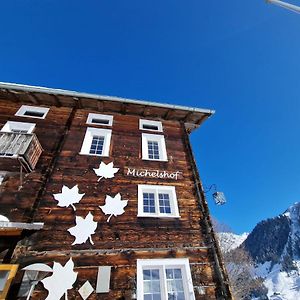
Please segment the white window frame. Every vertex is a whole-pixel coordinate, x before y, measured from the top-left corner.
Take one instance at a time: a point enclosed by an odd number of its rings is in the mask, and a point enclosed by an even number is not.
[[[88,116],[86,123],[89,124],[93,125],[106,126],[112,126],[113,122],[113,116],[111,115],[99,114],[93,113],[89,113]],[[93,122],[93,119],[98,119],[106,121],[108,121],[108,124],[104,124],[95,122]]]
[[[27,133],[32,133],[36,125],[35,123],[16,122],[14,122],[16,121],[7,121],[5,125],[2,127],[1,132],[12,132],[12,130],[27,130]]]
[[[188,258],[170,258],[166,259],[137,259],[137,300],[144,300],[143,281],[143,269],[159,269],[162,276],[163,274],[163,278],[160,278],[161,295],[161,299],[167,299],[167,283],[165,275],[165,268],[180,268],[182,272],[183,281],[185,297],[186,300],[195,300],[194,290],[193,285],[191,274],[190,266]]]
[[[109,156],[110,145],[112,132],[110,129],[106,129],[89,127],[86,129],[86,133],[83,142],[81,150],[79,154],[86,155],[96,156],[107,157]],[[103,150],[101,155],[99,154],[89,154],[93,138],[93,136],[103,136],[104,138]]]
[[[180,218],[177,199],[175,186],[149,185],[138,185],[138,217],[147,217],[170,218]],[[155,213],[144,212],[143,201],[143,193],[154,193],[155,195]],[[171,213],[160,213],[159,208],[159,201],[158,194],[160,193],[165,193],[169,194],[169,197],[171,209]]]
[[[26,105],[22,105],[18,111],[17,111],[15,115],[18,116],[26,117],[31,118],[45,119],[46,116],[49,110],[49,108],[43,107],[30,106]],[[28,111],[30,111],[39,113],[43,113],[43,116],[39,117],[40,116],[34,116],[26,115],[24,114]]]
[[[163,161],[168,161],[167,157],[167,153],[166,148],[165,139],[163,135],[150,134],[146,133],[142,133],[142,159],[144,160]],[[159,159],[155,159],[149,158],[148,151],[148,141],[154,141],[158,142],[159,154],[160,158]]]
[[[145,119],[140,119],[139,122],[139,128],[140,130],[144,130],[158,132],[163,132],[162,122],[158,121],[149,120]],[[144,125],[155,126],[157,126],[158,129],[154,129],[144,128]]]

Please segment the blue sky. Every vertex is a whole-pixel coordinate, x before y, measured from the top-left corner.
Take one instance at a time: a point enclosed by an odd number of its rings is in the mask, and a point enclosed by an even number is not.
[[[236,232],[250,231],[258,221],[279,214],[296,201],[300,201],[299,115],[300,105],[300,38],[300,15],[269,4],[262,0],[242,0],[144,1],[67,1],[14,0],[1,2],[0,81],[19,83],[141,99],[215,109],[217,113],[192,135],[193,146],[203,183],[207,186],[214,183],[224,192],[227,198],[227,205],[215,206],[209,194],[208,201],[211,212],[219,221],[227,224]]]

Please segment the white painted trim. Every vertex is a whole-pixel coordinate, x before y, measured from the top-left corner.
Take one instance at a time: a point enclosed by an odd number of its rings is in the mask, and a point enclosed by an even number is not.
[[[15,122],[17,121],[7,121],[5,125],[2,127],[1,132],[12,132],[12,130],[27,130],[27,133],[32,133],[36,125],[35,123]]]
[[[142,133],[142,159],[145,160],[164,161],[168,161],[167,157],[167,153],[166,148],[165,139],[163,135],[159,135],[153,134]],[[154,141],[158,142],[159,149],[159,153],[160,159],[150,159],[148,155],[148,141]]]
[[[81,150],[79,154],[95,156],[108,157],[109,155],[110,146],[112,131],[109,129],[104,129],[98,128],[88,127],[84,138]],[[97,136],[95,135],[99,135],[104,137],[104,141],[102,154],[101,155],[97,154],[89,154],[93,137],[93,136]]]
[[[162,122],[158,121],[148,120],[144,119],[140,119],[139,122],[139,128],[140,130],[144,130],[158,132],[163,132]],[[152,129],[144,128],[144,125],[157,126],[157,131],[156,129]]]
[[[1,229],[8,228],[24,229],[33,230],[39,230],[43,228],[44,227],[44,223],[39,222],[29,223],[14,222],[0,221],[0,227]]]
[[[157,185],[138,185],[138,217],[147,217],[170,218],[180,218],[176,193],[175,186]],[[154,213],[145,213],[143,210],[143,193],[147,192],[146,193],[155,193],[155,208],[156,212]],[[170,214],[162,213],[159,212],[159,203],[158,194],[161,193],[166,193],[170,195],[171,212]]]
[[[98,268],[98,272],[96,286],[96,293],[109,293],[110,289],[111,267],[112,268],[111,266],[99,266]]]
[[[112,126],[113,122],[113,117],[112,115],[98,114],[93,113],[89,113],[86,123],[89,124],[93,125],[106,126]],[[93,119],[98,119],[108,121],[108,124],[105,124],[93,122]]]
[[[26,105],[22,105],[18,111],[16,112],[15,116],[19,116],[31,118],[45,119],[46,116],[49,110],[49,108],[43,107],[30,106]],[[24,114],[28,111],[36,112],[40,113],[43,113],[44,115],[42,117],[26,115]]]
[[[144,300],[143,293],[143,269],[156,268],[163,271],[159,273],[164,277],[160,278],[161,282],[161,287],[162,299],[167,299],[166,282],[165,271],[164,273],[166,267],[179,268],[182,270],[183,282],[184,286],[185,298],[187,300],[195,300],[194,290],[192,280],[189,262],[188,258],[171,258],[167,259],[137,259],[137,300]]]

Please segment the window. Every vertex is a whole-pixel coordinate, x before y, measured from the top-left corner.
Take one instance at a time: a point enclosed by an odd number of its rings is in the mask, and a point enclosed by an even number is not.
[[[111,137],[111,130],[107,129],[103,129],[95,128],[88,127],[86,131],[86,132],[80,154],[90,155],[101,156],[109,156],[110,143]]]
[[[174,186],[169,186],[147,185],[138,185],[138,216],[143,217],[164,217],[179,218],[178,206],[175,188]]]
[[[0,266],[0,299],[6,299],[7,294],[12,281],[16,274],[18,267],[18,265],[2,264]]]
[[[148,160],[167,161],[167,154],[166,149],[165,140],[163,135],[147,134],[143,133],[142,136],[142,159]]]
[[[8,172],[2,171],[0,171],[0,186],[7,178],[7,176]],[[0,218],[1,220],[1,216]]]
[[[188,258],[183,258],[179,259],[137,259],[137,300],[194,300],[195,298],[193,290],[193,286]]]
[[[35,127],[35,124],[33,123],[25,123],[21,122],[7,121],[5,125],[2,127],[1,131],[4,132],[24,133],[32,133]]]
[[[15,115],[18,116],[34,118],[38,118],[43,119],[45,118],[49,110],[49,108],[41,107],[36,107],[32,106],[22,105]]]
[[[141,130],[145,130],[152,131],[161,132],[163,131],[162,127],[162,123],[159,121],[154,121],[150,120],[140,119],[139,124],[139,129]]]
[[[86,124],[101,125],[108,126],[112,126],[113,120],[113,116],[111,115],[97,114],[93,113],[89,113]]]

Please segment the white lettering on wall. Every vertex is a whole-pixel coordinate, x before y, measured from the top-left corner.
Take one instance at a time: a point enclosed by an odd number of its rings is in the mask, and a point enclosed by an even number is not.
[[[171,179],[178,180],[180,175],[183,172],[178,171],[172,172],[166,171],[154,170],[140,169],[140,170],[133,168],[127,168],[127,172],[124,173],[128,176],[141,177],[155,178],[164,179]]]

